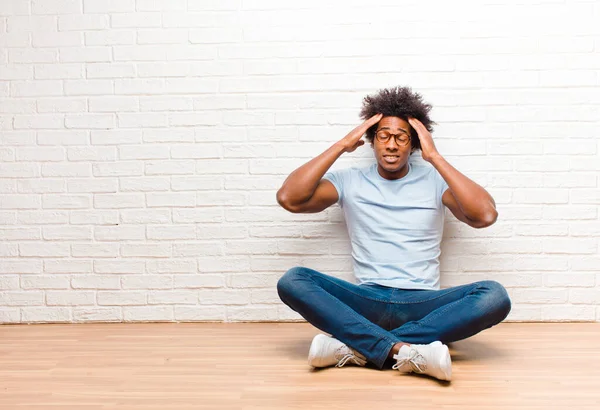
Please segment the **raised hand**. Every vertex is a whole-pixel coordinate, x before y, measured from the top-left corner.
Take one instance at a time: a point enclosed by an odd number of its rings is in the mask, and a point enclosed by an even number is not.
[[[416,130],[420,141],[421,146],[421,150],[422,156],[425,161],[430,162],[437,156],[439,156],[439,153],[436,148],[431,133],[427,129],[418,119],[409,116],[408,120],[409,124]]]
[[[378,122],[383,118],[383,114],[377,114],[366,120],[361,124],[355,128],[349,133],[339,142],[344,148],[344,152],[352,152],[362,145],[364,145],[365,141],[361,139],[362,137],[369,128]]]

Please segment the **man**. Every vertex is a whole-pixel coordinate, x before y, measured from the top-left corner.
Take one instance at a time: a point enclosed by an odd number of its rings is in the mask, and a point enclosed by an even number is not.
[[[305,267],[293,267],[280,278],[276,287],[282,301],[316,327],[334,336],[316,335],[309,350],[309,364],[315,367],[342,366],[348,363],[364,366],[368,361],[381,370],[388,361],[396,360],[392,367],[404,373],[414,372],[449,381],[451,377],[451,362],[447,343],[467,338],[504,320],[510,311],[511,303],[504,287],[495,281],[483,281],[440,290],[439,258],[444,219],[444,207],[448,207],[457,219],[475,228],[487,227],[495,222],[498,214],[493,199],[487,191],[451,166],[437,150],[431,135],[433,121],[429,118],[430,105],[423,102],[421,96],[406,87],[396,87],[365,97],[360,115],[364,122],[320,155],[292,172],[277,193],[277,202],[288,211],[296,213],[317,213],[338,202],[342,209],[351,241],[354,273],[360,283],[356,285]],[[365,134],[375,154],[376,163],[362,168],[349,168],[332,172],[327,171],[343,153],[352,152],[365,143],[361,138]],[[411,154],[419,149],[423,159],[431,165],[410,161]]]

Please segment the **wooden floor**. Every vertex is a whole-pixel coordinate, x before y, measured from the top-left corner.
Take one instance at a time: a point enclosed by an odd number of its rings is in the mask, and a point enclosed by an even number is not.
[[[307,352],[313,336],[320,332],[307,323],[239,323],[169,324],[0,325],[0,409],[245,409],[249,410],[282,409],[547,409],[600,409],[600,324],[532,324],[516,323],[502,324],[464,341],[450,345],[453,362],[453,382],[445,383],[424,376],[404,375],[392,369],[382,370],[352,366],[312,370],[307,363]]]

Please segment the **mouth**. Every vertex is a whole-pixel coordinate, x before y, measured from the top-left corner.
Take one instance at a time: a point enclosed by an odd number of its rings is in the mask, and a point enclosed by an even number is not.
[[[384,155],[383,157],[385,162],[388,163],[394,163],[398,161],[400,157],[397,155]]]

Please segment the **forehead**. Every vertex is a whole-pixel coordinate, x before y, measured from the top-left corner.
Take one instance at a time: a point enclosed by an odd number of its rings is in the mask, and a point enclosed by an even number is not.
[[[391,116],[387,117],[384,117],[379,121],[377,129],[388,128],[392,130],[392,131],[401,129],[408,130],[409,126],[408,122],[398,117]]]

